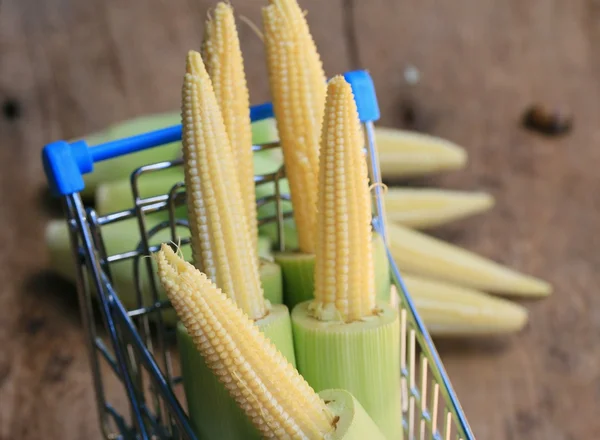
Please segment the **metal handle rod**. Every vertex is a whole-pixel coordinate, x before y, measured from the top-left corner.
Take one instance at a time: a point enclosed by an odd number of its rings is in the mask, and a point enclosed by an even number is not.
[[[142,364],[149,373],[152,381],[160,392],[167,406],[170,410],[175,415],[174,419],[180,428],[190,440],[197,439],[186,415],[178,400],[173,393],[171,388],[165,379],[155,360],[145,347],[144,342],[140,339],[139,334],[135,328],[134,325],[120,301],[114,299],[113,304],[114,315],[126,331],[126,335],[131,342]],[[109,282],[107,284],[108,290],[113,298],[116,298],[116,294]],[[102,275],[103,280],[107,281],[106,277]]]
[[[107,278],[102,279],[100,275],[102,272],[94,252],[93,243],[91,233],[86,223],[85,216],[85,210],[79,194],[68,196],[69,203],[71,203],[75,211],[75,218],[78,228],[82,235],[85,259],[88,265],[93,268],[93,280],[98,294],[101,299],[101,309],[105,327],[109,334],[111,342],[115,350],[115,355],[126,390],[129,399],[131,410],[135,423],[141,434],[147,437],[146,429],[140,409],[136,394],[131,379],[128,375],[123,352],[120,348],[117,328],[113,320],[110,308],[110,304],[116,301],[106,297],[103,287],[110,286]]]
[[[386,246],[388,246],[388,239],[386,223],[386,218],[384,197],[382,185],[382,180],[379,163],[377,148],[375,140],[374,125],[372,121],[366,121],[364,125],[366,132],[369,160],[369,166],[371,174],[371,184],[373,184],[376,215],[374,220],[378,223],[376,227],[381,235]]]
[[[86,333],[86,348],[88,353],[97,403],[96,407],[101,427],[105,435],[108,433],[108,421],[104,409],[105,396],[103,380],[100,371],[100,366],[95,344],[95,340],[96,334],[91,300],[86,293],[87,286],[85,276],[82,270],[75,270],[76,277],[75,277],[81,320]],[[78,235],[75,231],[70,221],[67,221],[71,245],[71,251],[73,255],[75,264],[78,265],[80,260],[80,256],[78,244]],[[70,197],[63,198],[64,209],[69,217],[75,216],[75,207]]]

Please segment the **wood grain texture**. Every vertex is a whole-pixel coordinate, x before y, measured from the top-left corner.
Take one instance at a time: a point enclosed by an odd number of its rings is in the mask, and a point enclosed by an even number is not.
[[[303,1],[329,76],[353,67],[368,67],[376,82],[383,116],[381,124],[413,128],[445,137],[468,148],[470,161],[466,171],[428,179],[425,183],[491,191],[498,203],[491,213],[440,230],[435,233],[515,268],[551,280],[556,294],[544,301],[528,303],[532,321],[522,334],[501,340],[438,342],[438,347],[473,429],[479,439],[504,440],[519,438],[565,440],[600,437],[600,369],[600,297],[596,294],[599,240],[594,228],[600,223],[600,208],[596,194],[600,184],[598,140],[600,3],[591,0],[479,1],[353,0]],[[79,316],[71,288],[44,272],[47,262],[43,244],[43,227],[50,214],[40,195],[44,182],[39,155],[43,143],[93,132],[125,118],[178,108],[185,51],[198,47],[209,0],[45,0],[3,0],[0,9],[0,195],[0,439],[65,439],[100,438]],[[556,103],[575,112],[575,130],[566,137],[550,139],[527,132],[518,125],[522,110],[533,101]],[[261,42],[247,26],[239,25],[254,104],[269,98]],[[233,0],[237,12],[260,24],[260,0]],[[418,85],[408,86],[402,76],[407,65],[417,66],[421,75]],[[20,105],[20,115],[4,114],[4,105],[12,100]]]
[[[490,191],[498,202],[490,213],[446,229],[442,236],[517,269],[549,280],[555,286],[555,294],[547,300],[528,303],[530,322],[523,334],[493,343],[439,343],[440,353],[477,437],[481,439],[556,439],[597,438],[600,434],[600,421],[596,415],[600,399],[600,370],[595,366],[600,358],[600,298],[596,292],[600,259],[595,231],[600,223],[597,191],[600,185],[598,140],[599,72],[600,3],[591,1],[554,2],[550,1],[397,1],[379,0],[353,3],[360,65],[369,68],[378,87],[382,114],[381,124],[412,127],[450,139],[466,148],[470,156],[467,170],[430,180],[433,185]],[[543,102],[575,112],[574,132],[563,138],[546,138],[520,128],[519,119],[524,109],[533,102]],[[406,85],[402,71],[411,64],[420,70],[420,82],[415,86]],[[413,107],[413,126],[402,123],[406,105]]]

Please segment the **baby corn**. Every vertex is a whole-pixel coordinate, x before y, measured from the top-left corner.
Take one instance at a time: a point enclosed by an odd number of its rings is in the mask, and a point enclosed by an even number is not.
[[[332,79],[329,83],[323,132],[320,164],[315,262],[315,299],[312,305],[326,314],[330,311],[338,314],[342,321],[349,322],[373,315],[375,307],[374,271],[371,244],[371,212],[369,208],[368,175],[366,162],[361,151],[362,140],[358,116],[350,87],[341,76]]]
[[[467,162],[467,153],[463,148],[447,140],[434,136],[409,131],[383,127],[376,127],[375,133],[380,161],[381,172],[384,179],[390,179],[432,174],[443,171],[457,170],[463,168]]]
[[[205,36],[202,46],[202,54],[223,118],[233,155],[240,184],[244,208],[253,245],[253,249],[257,249],[257,224],[256,201],[254,183],[252,141],[252,135],[249,111],[249,94],[246,81],[242,53],[240,49],[239,39],[235,22],[233,9],[229,3],[219,2],[214,11],[214,17],[208,19],[205,28]]]
[[[376,302],[374,267],[371,245],[371,207],[366,160],[362,152],[363,144],[357,111],[351,88],[341,75],[329,81],[321,141],[314,283],[314,299],[298,304],[291,312],[298,370],[317,391],[328,388],[344,388],[355,396],[388,439],[398,439],[402,436],[399,363],[400,359],[399,320],[397,311],[385,302]]]
[[[403,280],[414,303],[430,334],[443,337],[482,336],[504,334],[520,331],[528,321],[528,313],[526,308],[512,301],[491,295],[472,289],[412,275],[403,275]]]
[[[323,400],[242,311],[216,286],[203,274],[177,256],[169,246],[163,244],[156,256],[159,277],[176,311],[197,349],[204,359],[207,366],[224,386],[263,438],[292,439],[355,439],[356,435],[336,435],[336,426],[341,426],[341,416],[353,418],[347,430],[358,424],[367,425],[372,422],[364,415],[359,419],[359,410],[354,414],[339,414]],[[375,427],[370,438],[383,439]]]
[[[233,156],[224,124],[210,80],[199,53],[190,50],[187,59],[187,67],[182,94],[182,138],[187,202],[194,264],[238,303],[241,308],[254,320],[266,316],[267,310],[258,273],[258,260],[251,240],[243,205],[239,181],[235,171]]]
[[[326,80],[321,61],[310,33],[303,13],[295,0],[269,0],[269,6],[263,8],[264,38],[267,57],[267,67],[271,92],[287,177],[289,181],[300,250],[307,253],[315,252],[315,235],[319,142],[326,88]]]
[[[261,433],[268,438],[281,438],[285,435],[292,437],[321,436],[333,430],[333,415],[304,380],[252,323],[246,315],[204,275],[176,255],[171,248],[163,244],[160,252],[156,254],[159,277],[175,310],[207,364]]]
[[[439,226],[483,212],[491,208],[495,202],[492,196],[483,192],[472,192],[422,188],[392,188],[385,190],[385,198],[386,212],[388,220],[413,228],[421,229]]]
[[[417,231],[412,230],[397,224],[388,224],[388,235],[390,250],[398,267],[403,273],[417,275],[496,293],[537,297],[550,295],[552,289],[550,285],[544,281],[514,271],[495,262],[463,249]]]

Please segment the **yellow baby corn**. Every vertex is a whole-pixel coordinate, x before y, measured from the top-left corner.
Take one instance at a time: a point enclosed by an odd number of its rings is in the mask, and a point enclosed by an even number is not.
[[[408,188],[390,187],[385,192],[386,215],[389,221],[395,222],[411,228],[420,229],[430,228],[478,214],[490,209],[494,204],[494,199],[490,194],[483,192],[473,192],[428,188]]]
[[[552,286],[544,281],[518,272],[467,250],[420,232],[405,227],[398,224],[390,223],[387,230],[388,232],[390,251],[398,267],[403,274],[416,275],[495,293],[534,297],[541,297],[549,295],[552,291]]]
[[[371,244],[371,215],[367,165],[362,152],[363,140],[361,136],[359,120],[350,85],[340,76],[336,76],[329,82],[321,145],[316,239],[315,266],[315,296],[314,307],[321,313],[339,315],[343,321],[354,321],[373,314],[375,298],[374,271]]]
[[[255,426],[265,438],[321,438],[333,431],[334,415],[314,391],[244,313],[203,274],[177,256],[169,246],[163,244],[156,256],[159,277],[177,313],[208,366],[224,385]]]
[[[375,132],[378,149],[382,177],[386,180],[432,174],[441,172],[461,169],[465,167],[468,157],[466,150],[459,146],[443,138],[416,132],[385,127],[376,127]]]
[[[241,49],[232,6],[227,3],[219,2],[214,11],[214,17],[208,19],[206,23],[204,40],[202,46],[202,54],[223,118],[235,162],[251,238],[253,243],[253,249],[257,249],[257,224],[256,201],[254,182],[251,121],[249,115],[249,95],[246,80]]]
[[[188,413],[192,427],[200,439],[255,440],[260,440],[262,436],[239,406],[233,397],[208,367],[202,355],[196,348],[195,344],[183,324],[179,322],[177,326],[177,343],[180,359],[182,379]],[[265,317],[259,320],[253,321],[263,335],[274,344],[277,349],[287,360],[295,368],[295,356],[289,311],[285,305],[274,305]]]
[[[487,294],[480,291],[435,280],[411,275],[404,275],[403,280],[414,303],[429,332],[434,336],[456,337],[497,335],[521,331],[528,319],[528,313],[526,308],[510,300]]]
[[[274,108],[294,210],[294,216],[298,232],[299,247],[302,252],[313,253],[315,248],[315,235],[319,142],[326,89],[326,79],[322,65],[303,13],[295,0],[270,0],[269,6],[263,9],[264,37],[270,86]]]
[[[401,406],[399,366],[399,319],[397,311],[387,303],[376,302],[375,279],[372,250],[371,209],[367,167],[357,110],[351,87],[342,76],[335,76],[328,85],[321,144],[314,281],[314,300],[298,303],[292,311],[293,332],[298,370],[317,391],[329,388],[346,389],[356,397],[388,439],[401,439]]]
[[[231,297],[252,319],[262,318],[267,312],[259,277],[257,253],[252,246],[239,183],[235,170],[233,157],[225,127],[210,80],[199,53],[190,50],[187,59],[187,66],[182,93],[182,139],[187,200],[194,264]]]

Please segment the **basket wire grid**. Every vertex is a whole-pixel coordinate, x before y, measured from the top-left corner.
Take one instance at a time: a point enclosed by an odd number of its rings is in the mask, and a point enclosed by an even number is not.
[[[155,235],[168,229],[171,242],[189,246],[189,236],[180,233],[188,228],[187,219],[178,218],[176,209],[185,203],[185,187],[183,182],[175,183],[167,194],[142,198],[139,184],[141,177],[182,166],[182,159],[145,165],[133,171],[130,180],[134,203],[133,208],[100,216],[93,209],[85,207],[79,193],[83,188],[82,174],[90,171],[94,162],[181,140],[181,126],[175,126],[91,147],[81,141],[70,143],[59,141],[45,146],[42,156],[49,184],[62,199],[77,267],[76,281],[82,321],[85,330],[99,421],[104,437],[108,439],[196,439],[186,414],[180,388],[181,378],[174,369],[171,353],[175,339],[173,330],[164,323],[164,313],[173,313],[168,302],[160,292],[152,260],[148,256],[160,248]],[[374,196],[373,228],[384,237],[395,293],[391,301],[399,308],[401,323],[401,365],[402,413],[398,417],[404,428],[404,439],[470,440],[474,437],[430,336],[417,312],[387,245],[383,200],[373,123],[380,117],[372,81],[367,71],[353,71],[344,75],[352,87],[366,138],[366,153]],[[284,166],[272,173],[255,176],[255,185],[273,184],[274,194],[257,200],[257,205],[275,204],[275,215],[260,220],[260,224],[273,222],[277,225],[278,247],[284,249],[283,221],[293,214],[282,207],[290,197],[281,193],[280,183],[285,177]],[[134,249],[114,254],[107,254],[102,231],[109,225],[134,219],[137,223],[140,241]],[[135,303],[126,307],[112,283],[111,266],[130,261],[135,287]],[[107,374],[112,374],[120,381],[128,403],[128,412],[117,409],[108,397]],[[251,108],[251,120],[256,121],[273,116],[271,104],[267,103]],[[253,146],[255,152],[279,148],[278,143]],[[159,212],[168,212],[168,218],[151,225]],[[94,313],[98,308],[101,316],[98,320]]]

